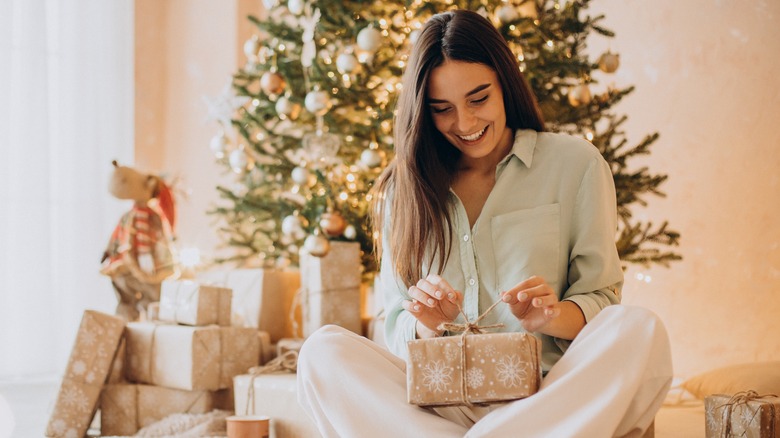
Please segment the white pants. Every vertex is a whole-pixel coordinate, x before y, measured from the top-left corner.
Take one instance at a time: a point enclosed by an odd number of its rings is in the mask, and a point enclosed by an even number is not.
[[[538,393],[526,399],[481,408],[455,407],[425,409],[406,403],[406,363],[374,342],[336,326],[326,326],[311,335],[301,348],[298,365],[298,400],[325,437],[427,437],[579,437],[594,438],[618,436],[640,437],[650,425],[671,384],[672,370],[668,336],[660,319],[650,311],[639,307],[616,305],[606,308],[587,324],[562,357],[547,374]]]

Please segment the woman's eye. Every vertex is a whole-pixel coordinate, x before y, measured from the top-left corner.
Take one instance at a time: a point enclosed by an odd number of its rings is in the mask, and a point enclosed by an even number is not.
[[[483,103],[488,99],[488,95],[487,95],[483,97],[472,101],[472,104],[479,104]]]
[[[432,112],[437,114],[442,113],[449,111],[450,107],[444,108],[431,107]]]

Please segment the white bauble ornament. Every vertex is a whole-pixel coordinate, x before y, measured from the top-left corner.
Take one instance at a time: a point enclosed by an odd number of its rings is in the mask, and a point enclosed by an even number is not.
[[[332,102],[330,96],[327,92],[319,90],[315,90],[308,93],[305,98],[304,104],[307,110],[313,114],[319,116],[326,114],[332,106]]]
[[[232,170],[236,173],[241,173],[247,170],[249,166],[249,158],[244,149],[241,147],[230,153],[229,158],[229,164]]]
[[[367,149],[362,152],[360,158],[361,163],[371,168],[375,167],[381,164],[383,159],[381,152],[377,150],[373,149]]]
[[[300,114],[301,108],[299,104],[294,102],[286,96],[282,96],[276,101],[275,108],[278,115],[287,117],[293,120],[297,119]]]
[[[348,239],[353,240],[357,237],[357,233],[356,228],[352,225],[348,225],[344,230],[344,234],[343,232],[344,237]]]
[[[418,29],[414,29],[416,30],[411,31],[409,35],[410,41],[413,46],[419,38],[421,31]]]
[[[211,138],[210,145],[210,150],[214,153],[216,158],[220,159],[224,157],[226,151],[229,145],[229,140],[223,131]]]
[[[282,232],[287,235],[291,235],[302,228],[302,224],[299,216],[295,215],[289,215],[283,219],[281,226]]]
[[[320,219],[319,224],[324,234],[329,237],[338,237],[342,235],[347,225],[345,219],[337,212],[325,212]]]
[[[288,10],[293,14],[296,15],[300,15],[303,13],[304,7],[304,1],[302,0],[288,0],[287,5]]]
[[[282,76],[278,73],[269,71],[263,74],[260,80],[260,87],[266,94],[271,95],[277,95],[281,94],[284,90],[286,86],[286,82]]]
[[[607,53],[602,54],[598,61],[599,69],[607,73],[614,73],[618,69],[619,65],[619,54],[614,54],[609,51],[605,52]]]
[[[325,238],[316,232],[314,234],[307,236],[304,242],[303,246],[303,250],[316,257],[321,257],[326,256],[330,249],[330,242]]]
[[[581,84],[571,89],[568,94],[568,101],[572,106],[576,107],[589,104],[592,100],[592,96],[589,88],[587,84]]]
[[[305,168],[298,166],[293,169],[291,173],[291,177],[294,182],[299,185],[304,185],[308,184],[310,175],[309,171]]]
[[[520,16],[517,10],[514,5],[508,4],[504,4],[496,11],[496,15],[501,23],[505,24],[510,23],[518,19]]]
[[[270,11],[272,9],[279,5],[279,0],[263,0],[263,4],[265,7],[265,9]]]
[[[339,72],[343,74],[347,74],[352,73],[356,71],[360,65],[357,58],[354,54],[350,53],[343,53],[338,56],[336,61],[336,65]]]
[[[260,43],[258,35],[253,35],[250,39],[245,42],[243,46],[243,50],[246,56],[249,58],[257,57],[260,47]]]
[[[370,52],[374,52],[381,46],[382,40],[382,35],[379,30],[372,26],[367,26],[360,31],[357,36],[357,45],[363,50]]]

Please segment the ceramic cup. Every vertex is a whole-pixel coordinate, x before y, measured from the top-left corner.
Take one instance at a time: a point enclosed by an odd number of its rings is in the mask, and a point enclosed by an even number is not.
[[[265,416],[230,416],[226,418],[227,428],[227,434],[228,438],[268,438],[270,422],[269,417]]]

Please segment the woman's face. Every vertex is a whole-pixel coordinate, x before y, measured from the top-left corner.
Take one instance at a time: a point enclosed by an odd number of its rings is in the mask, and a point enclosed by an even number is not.
[[[454,147],[461,151],[463,164],[486,158],[495,164],[510,151],[512,140],[512,132],[506,125],[506,115],[504,106],[502,89],[497,75],[493,69],[482,64],[448,60],[432,71],[429,79],[427,103],[436,127]]]

